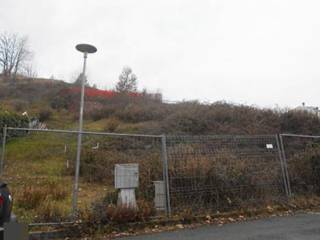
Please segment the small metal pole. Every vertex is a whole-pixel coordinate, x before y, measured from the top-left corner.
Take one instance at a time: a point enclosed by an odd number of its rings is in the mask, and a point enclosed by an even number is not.
[[[281,150],[283,160],[284,164],[285,174],[286,172],[287,183],[288,189],[288,193],[290,197],[292,196],[292,192],[291,187],[290,178],[288,170],[287,159],[286,157],[284,145],[283,138],[282,134],[279,134]]]
[[[285,170],[284,161],[283,161],[281,149],[279,141],[279,135],[277,135],[275,136],[276,140],[277,148],[278,149],[279,159],[281,167],[282,174],[284,187],[285,189],[286,196],[289,197],[289,193],[287,183],[286,173]]]
[[[80,163],[81,155],[81,151],[83,124],[83,120],[84,100],[85,80],[86,62],[87,58],[87,54],[85,51],[84,56],[83,70],[81,80],[81,98],[80,107],[79,124],[79,128],[77,146],[76,166],[75,171],[74,187],[73,191],[72,208],[72,213],[74,218],[78,217],[77,216],[78,207],[77,205],[78,199],[79,181]]]
[[[5,125],[3,129],[3,133],[2,146],[2,153],[1,158],[0,169],[0,173],[2,176],[4,168],[5,154],[6,143],[7,133],[7,125]]]
[[[171,212],[170,193],[169,185],[168,166],[167,150],[166,143],[166,136],[164,135],[162,135],[161,139],[162,145],[162,149],[161,153],[163,164],[163,176],[165,185],[166,193],[166,211],[169,218],[171,216]]]

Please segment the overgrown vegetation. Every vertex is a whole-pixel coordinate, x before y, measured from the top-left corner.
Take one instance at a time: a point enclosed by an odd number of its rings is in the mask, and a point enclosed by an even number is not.
[[[292,191],[297,195],[320,195],[320,143],[319,139],[314,140],[297,138],[287,140],[286,144],[287,156],[288,168]]]
[[[119,224],[138,221],[146,221],[150,219],[156,213],[152,203],[141,200],[137,201],[137,209],[131,207],[123,206],[117,206],[116,201],[117,193],[111,193],[104,198],[94,203],[92,209],[90,217],[90,221],[100,224],[115,223]],[[110,194],[116,198],[110,201]]]
[[[157,134],[209,135],[232,134],[273,134],[283,132],[310,134],[320,134],[320,118],[310,113],[292,110],[259,109],[255,107],[218,102],[211,104],[204,104],[194,101],[169,104],[161,101],[161,97],[145,92],[132,94],[104,92],[100,90],[95,90],[86,95],[85,128],[97,131]],[[155,213],[152,204],[154,195],[152,181],[161,180],[163,168],[161,163],[159,142],[154,142],[138,139],[106,137],[102,138],[84,137],[81,169],[80,196],[81,216],[99,222],[145,221]],[[71,192],[73,180],[76,138],[72,136],[29,134],[21,138],[10,139],[7,146],[7,166],[5,175],[13,189],[15,201],[15,212],[26,221],[55,221],[68,218],[71,210]],[[79,94],[72,85],[60,81],[20,79],[14,87],[6,81],[0,79],[0,98],[1,102],[0,127],[5,125],[22,127],[28,125],[28,118],[21,115],[27,111],[30,118],[37,117],[50,128],[73,128],[77,126]],[[223,159],[230,162],[229,168],[217,161],[202,156],[196,161],[192,161],[192,154],[184,158],[183,169],[186,178],[194,173],[195,166],[200,166],[197,173],[203,177],[201,181],[215,181],[220,190],[220,205],[226,207],[247,206],[240,198],[220,189],[229,189],[235,182],[239,185],[248,185],[252,182],[262,181],[264,177],[277,178],[278,172],[265,173],[255,178],[248,174],[245,157],[240,161],[234,154],[224,154]],[[113,168],[116,163],[139,163],[140,182],[137,196],[139,200],[139,211],[116,207],[113,196],[118,194],[113,190]],[[313,148],[295,156],[292,174],[297,175],[307,183],[316,183],[319,158],[319,152]],[[261,190],[253,187],[241,189],[247,193],[248,203],[251,195]],[[187,215],[193,209],[187,209],[181,213]],[[268,195],[268,191],[261,193],[262,198]],[[169,169],[171,175],[175,173],[171,165]],[[300,170],[307,165],[305,172]],[[101,200],[102,195],[108,199]],[[93,208],[93,212],[86,211]],[[92,207],[91,202],[96,202]]]
[[[262,109],[250,106],[239,105],[223,102],[218,102],[210,104],[203,104],[196,101],[184,102],[173,104],[168,104],[161,101],[161,94],[150,94],[146,91],[139,93],[119,93],[94,89],[88,89],[86,96],[85,117],[87,125],[91,130],[106,130],[118,132],[164,133],[169,134],[270,134],[282,132],[309,134],[320,134],[320,118],[313,114],[301,111],[281,109]],[[14,87],[0,77],[0,97],[2,108],[16,112],[20,114],[27,111],[30,117],[40,117],[42,121],[46,122],[48,127],[69,127],[76,124],[79,107],[80,91],[75,91],[74,86],[60,81],[40,79],[36,80],[20,79]],[[56,120],[57,117],[61,119],[59,124]]]
[[[22,128],[24,127],[28,127],[29,120],[28,119],[26,116],[19,115],[13,112],[11,112],[4,110],[0,108],[0,139],[2,139],[3,129],[6,126],[14,127],[18,127]],[[22,133],[15,132],[11,132],[11,135],[9,136],[16,136],[18,135]]]
[[[271,134],[282,132],[313,134],[320,133],[320,118],[313,114],[305,112],[292,110],[285,110],[261,109],[254,107],[242,105],[237,105],[224,102],[218,102],[210,104],[203,104],[196,101],[168,104],[147,95],[136,96],[118,95],[110,98],[96,98],[88,97],[85,116],[88,121],[97,121],[110,118],[120,120],[120,125],[114,131],[126,130],[122,126],[127,125],[136,126],[136,132],[151,133],[184,134],[194,134],[198,135],[205,134]],[[75,103],[65,100],[70,103],[66,108],[70,110],[74,109]],[[155,123],[151,129],[147,127],[150,122]],[[70,98],[69,94],[66,98]],[[62,100],[65,97],[61,96]]]

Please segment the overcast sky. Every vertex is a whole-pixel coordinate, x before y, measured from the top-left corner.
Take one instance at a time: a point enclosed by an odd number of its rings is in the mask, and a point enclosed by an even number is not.
[[[98,49],[97,53],[88,57],[88,82],[97,84],[100,88],[113,88],[124,65],[130,66],[138,77],[139,89],[146,88],[153,91],[160,90],[167,100],[197,99],[204,101],[215,101],[222,100],[265,107],[272,107],[276,105],[293,107],[305,102],[309,105],[319,105],[320,91],[320,0],[314,0],[150,0],[1,0],[0,9],[0,31],[14,32],[28,36],[30,48],[34,51],[34,62],[39,76],[46,77],[53,75],[57,78],[69,81],[81,70],[82,61],[81,54],[75,51],[74,45],[84,42],[94,44]]]

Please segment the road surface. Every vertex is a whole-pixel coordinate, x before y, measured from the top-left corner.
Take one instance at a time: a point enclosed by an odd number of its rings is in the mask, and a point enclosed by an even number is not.
[[[213,225],[200,227],[195,229],[188,229],[171,232],[166,232],[149,235],[121,238],[124,240],[189,240],[193,239],[206,240],[290,240],[320,240],[320,214],[314,213],[310,213],[308,214],[304,213],[292,216],[280,217],[275,217],[264,219],[228,224],[221,226],[221,227]]]

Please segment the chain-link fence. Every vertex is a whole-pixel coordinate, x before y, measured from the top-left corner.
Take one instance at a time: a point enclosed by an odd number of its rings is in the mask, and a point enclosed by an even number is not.
[[[286,187],[280,150],[277,136],[272,135],[270,136],[177,136],[169,137],[167,141],[168,152],[169,172],[171,207],[174,212],[189,210],[195,213],[204,213],[212,211],[222,211],[242,208],[264,204],[273,201],[279,201],[284,199],[286,195]]]
[[[163,170],[162,147],[161,136],[149,136],[119,135],[113,134],[107,135],[83,134],[83,144],[81,152],[80,179],[79,206],[86,204],[85,209],[93,206],[94,216],[102,219],[108,216],[98,216],[105,207],[109,205],[116,206],[119,200],[118,198],[122,196],[121,189],[133,188],[136,200],[133,204],[140,210],[145,209],[147,215],[153,215],[155,208],[154,202],[155,196],[155,182],[163,182]],[[131,193],[122,192],[124,198],[131,197],[126,195]],[[134,176],[136,174],[138,178],[136,183]]]
[[[28,223],[61,222],[66,222],[74,220],[75,213],[71,203],[76,199],[77,201],[77,217],[81,219],[92,219],[96,214],[100,218],[105,218],[106,206],[110,206],[109,212],[115,212],[119,210],[114,208],[118,201],[120,189],[115,189],[115,166],[125,167],[130,165],[137,166],[137,186],[132,186],[135,196],[133,200],[139,209],[148,209],[143,212],[145,218],[155,214],[156,185],[160,182],[164,186],[164,172],[163,136],[125,134],[86,132],[82,133],[83,144],[81,150],[80,178],[78,184],[77,199],[75,196],[75,168],[78,131],[21,129],[7,128],[2,146],[1,166],[3,166],[2,179],[8,183],[14,198],[14,212],[20,220]],[[162,199],[163,209],[158,209],[160,213],[167,210],[165,192],[160,192]],[[132,180],[125,172],[119,179],[126,179],[128,186]],[[124,198],[128,197],[124,189]],[[121,188],[126,188],[125,184]]]
[[[175,136],[82,132],[83,143],[81,150],[80,176],[78,184],[79,188],[75,188],[75,172],[78,131],[6,128],[2,135],[1,166],[2,179],[8,183],[14,196],[14,211],[20,220],[30,223],[49,223],[76,220],[72,203],[76,198],[78,219],[99,220],[107,221],[119,217],[131,218],[130,213],[117,209],[119,202],[130,198],[138,210],[140,219],[172,213],[191,212],[195,214],[203,214],[219,211],[226,211],[261,206],[286,200],[292,193],[296,195],[320,194],[320,157],[320,137],[284,134],[280,135],[246,136]]]
[[[315,195],[320,196],[320,136],[297,135],[295,134],[281,134],[281,143],[284,149],[283,155],[287,165],[289,188],[290,194],[297,196],[301,195],[306,196]]]
[[[4,164],[1,178],[8,183],[14,199],[14,206],[13,211],[18,217],[19,221],[30,223],[33,222],[50,222],[71,221],[71,206],[73,182],[73,176],[68,173],[68,168],[73,159],[69,154],[70,149],[76,147],[76,135],[68,133],[57,133],[53,132],[49,133],[38,131],[33,132],[22,130],[8,129],[6,133],[6,141],[2,164]]]

